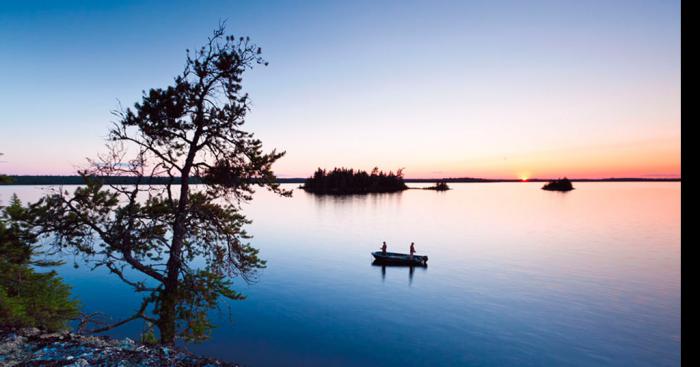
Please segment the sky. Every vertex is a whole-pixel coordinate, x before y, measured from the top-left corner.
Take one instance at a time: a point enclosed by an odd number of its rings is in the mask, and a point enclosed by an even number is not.
[[[0,172],[11,174],[73,174],[104,149],[104,139],[116,107],[136,103],[145,89],[168,86],[183,69],[186,49],[199,48],[222,19],[226,21],[227,33],[249,37],[262,48],[269,65],[245,73],[244,86],[254,103],[245,125],[269,148],[288,152],[274,167],[279,177],[306,177],[318,167],[404,169],[406,177],[570,178],[637,177],[680,177],[680,1],[497,1],[359,1],[1,1],[0,6],[0,147]]]

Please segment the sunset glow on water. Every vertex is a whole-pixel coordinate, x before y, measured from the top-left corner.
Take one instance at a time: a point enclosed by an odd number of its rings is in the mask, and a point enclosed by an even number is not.
[[[314,196],[297,189],[290,200],[262,192],[243,210],[255,222],[247,228],[268,264],[254,284],[237,281],[233,287],[249,296],[247,300],[231,303],[230,316],[227,306],[212,313],[218,326],[210,342],[187,347],[195,352],[257,366],[283,366],[292,361],[309,366],[398,365],[404,366],[443,365],[536,366],[545,365],[590,366],[678,366],[680,355],[680,183],[575,183],[576,190],[565,193],[541,191],[541,183],[453,183],[450,191],[409,190],[402,193],[343,197]],[[140,301],[131,290],[113,276],[83,266],[74,270],[70,264],[59,270],[88,310],[101,310],[117,318],[129,314]],[[390,251],[407,252],[410,242],[415,242],[418,253],[430,256],[427,269],[387,268],[372,266],[370,252],[378,250],[382,241],[387,241]],[[25,200],[35,200],[42,191],[39,187],[0,186],[0,200],[6,200],[13,191]],[[144,325],[136,323],[114,331],[111,335],[136,337]]]

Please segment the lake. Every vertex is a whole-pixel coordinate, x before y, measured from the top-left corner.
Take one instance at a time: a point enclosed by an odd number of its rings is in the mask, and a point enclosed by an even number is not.
[[[318,197],[296,189],[292,198],[283,198],[261,191],[244,211],[254,223],[247,227],[268,266],[251,285],[237,279],[235,288],[248,296],[247,300],[227,303],[212,315],[218,326],[209,342],[186,347],[193,352],[252,366],[304,365],[309,366],[543,366],[679,366],[680,362],[680,182],[600,183],[575,183],[576,190],[567,193],[540,191],[541,183],[473,183],[451,184],[451,191],[409,190],[401,193],[343,197]],[[101,311],[116,317],[131,315],[140,300],[114,276],[81,265],[75,270],[69,257],[59,271],[87,311]],[[370,252],[378,250],[382,241],[387,241],[389,251],[407,252],[410,242],[415,242],[418,253],[429,255],[428,268],[373,267]],[[24,200],[36,200],[42,193],[43,187],[0,186],[0,201],[5,202],[14,191]],[[138,322],[112,332],[113,336],[137,338],[144,325]]]

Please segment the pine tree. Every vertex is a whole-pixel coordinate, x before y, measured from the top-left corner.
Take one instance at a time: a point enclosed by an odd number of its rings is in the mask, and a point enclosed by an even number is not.
[[[13,194],[9,206],[3,209],[0,219],[0,324],[9,327],[36,327],[50,331],[54,331],[66,328],[69,320],[78,316],[78,303],[70,298],[70,288],[58,278],[55,271],[42,273],[33,269],[37,268],[58,265],[60,262],[35,259],[43,254],[39,249],[36,235],[24,224],[27,213],[17,196]]]
[[[242,128],[250,106],[249,96],[242,89],[243,73],[254,65],[267,63],[260,56],[261,50],[246,37],[226,36],[221,25],[202,48],[187,54],[184,71],[174,79],[173,85],[144,92],[141,101],[130,108],[115,112],[119,120],[109,132],[109,151],[92,162],[91,168],[81,172],[87,185],[69,193],[60,189],[44,198],[34,206],[35,224],[46,233],[52,233],[55,246],[80,254],[96,266],[104,267],[143,296],[141,304],[131,317],[95,331],[103,331],[140,318],[156,326],[162,344],[173,344],[177,337],[195,341],[206,339],[213,326],[206,315],[223,298],[238,300],[244,297],[232,289],[233,277],[249,279],[266,264],[247,240],[251,237],[242,228],[249,222],[241,212],[241,204],[252,199],[255,185],[282,195],[291,194],[279,186],[270,166],[285,154],[277,151],[263,152],[262,142]],[[134,185],[104,184],[96,178],[129,177]],[[156,178],[166,181],[164,185],[153,185]],[[194,178],[203,184],[194,187]]]

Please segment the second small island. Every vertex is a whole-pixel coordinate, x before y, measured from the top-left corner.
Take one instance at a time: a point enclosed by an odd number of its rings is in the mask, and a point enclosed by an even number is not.
[[[439,180],[441,181],[437,181],[434,186],[426,187],[425,187],[422,189],[429,190],[442,191],[446,191],[452,189],[446,184],[448,183],[444,180]]]

